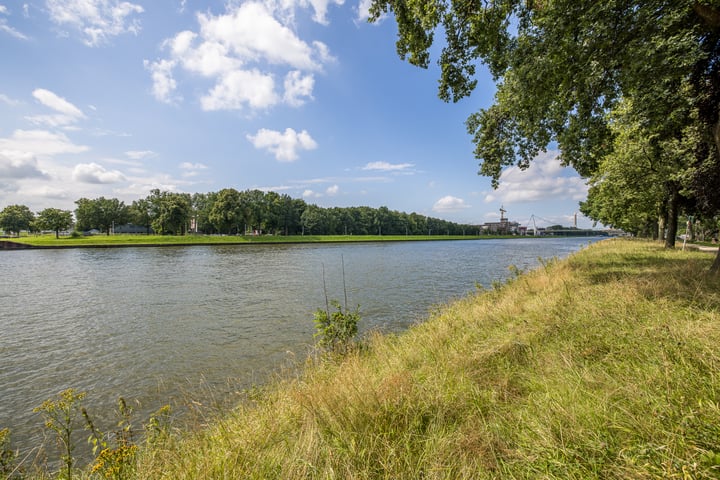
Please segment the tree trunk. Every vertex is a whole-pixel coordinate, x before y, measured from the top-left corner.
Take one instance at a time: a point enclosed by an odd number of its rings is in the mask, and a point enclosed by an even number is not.
[[[674,248],[677,235],[678,219],[679,188],[675,182],[669,182],[668,185],[670,191],[667,208],[667,231],[664,244],[665,248]]]
[[[715,124],[714,130],[713,134],[716,146],[716,155],[720,156],[720,115],[719,115]],[[714,274],[716,276],[720,276],[720,247],[715,259],[710,269],[710,273]]]

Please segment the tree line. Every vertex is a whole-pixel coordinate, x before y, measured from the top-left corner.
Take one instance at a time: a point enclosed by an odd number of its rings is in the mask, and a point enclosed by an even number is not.
[[[589,195],[580,210],[593,220],[631,232],[662,238],[668,248],[674,247],[680,221],[717,231],[720,209],[720,3],[716,0],[506,0],[479,2],[459,2],[452,0],[371,0],[370,22],[393,16],[399,29],[395,48],[402,59],[426,69],[437,43],[441,43],[439,98],[455,102],[471,94],[479,82],[476,73],[480,64],[490,72],[497,88],[493,104],[470,115],[465,124],[473,140],[481,174],[491,177],[496,187],[503,169],[513,164],[526,169],[539,153],[558,145],[563,164],[572,166],[590,183]],[[711,269],[720,273],[720,251]],[[444,42],[435,42],[438,35],[444,35]]]
[[[130,224],[141,227],[146,234],[183,235],[191,233],[241,235],[251,233],[282,235],[474,235],[480,234],[478,226],[456,223],[415,213],[407,213],[391,210],[386,207],[322,207],[282,194],[257,190],[239,191],[231,187],[216,192],[188,194],[153,189],[147,197],[133,201],[129,206],[116,198],[81,198],[75,201],[75,212],[50,207],[35,214],[25,205],[9,205],[0,212],[0,226],[4,231],[18,234],[22,230],[35,231],[52,230],[57,235],[74,227],[79,232],[95,230],[108,234],[123,225]]]

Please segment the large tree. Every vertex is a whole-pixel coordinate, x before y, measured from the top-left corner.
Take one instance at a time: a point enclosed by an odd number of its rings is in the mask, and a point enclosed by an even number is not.
[[[480,174],[491,176],[496,186],[503,168],[515,164],[526,168],[532,159],[555,141],[560,148],[562,161],[586,177],[593,174],[602,158],[612,151],[613,144],[607,116],[621,99],[630,99],[638,118],[645,122],[650,133],[661,135],[676,135],[693,122],[690,107],[701,108],[700,121],[711,153],[700,161],[716,160],[720,151],[720,103],[718,70],[720,61],[720,2],[715,0],[523,0],[452,1],[447,0],[373,0],[371,20],[377,20],[391,10],[398,24],[397,50],[401,57],[418,66],[427,67],[436,31],[445,32],[445,43],[439,61],[441,71],[439,96],[447,101],[455,101],[470,94],[476,85],[476,69],[479,62],[485,63],[497,84],[494,104],[470,116],[466,125],[474,140],[476,157],[481,161]]]
[[[73,221],[72,212],[68,210],[63,210],[55,208],[47,208],[38,213],[36,223],[41,229],[54,231],[56,234],[56,238],[59,238],[59,231],[69,229],[72,225]]]
[[[217,230],[222,233],[233,234],[239,234],[244,231],[245,225],[245,219],[243,206],[240,192],[233,188],[227,188],[219,191],[208,214],[208,219]]]
[[[192,208],[192,197],[188,194],[164,191],[155,188],[147,198],[147,201],[151,204],[152,218],[151,226],[155,232],[161,235],[184,235],[187,231],[190,220]]]
[[[19,237],[21,230],[29,230],[35,217],[32,211],[26,205],[11,205],[4,208],[0,214],[0,226],[6,232],[13,232]]]
[[[116,198],[108,199],[104,197],[93,199],[81,198],[74,203],[77,205],[75,212],[78,230],[85,230],[96,229],[109,235],[113,226],[127,223],[130,217],[130,212],[128,207],[121,201]]]

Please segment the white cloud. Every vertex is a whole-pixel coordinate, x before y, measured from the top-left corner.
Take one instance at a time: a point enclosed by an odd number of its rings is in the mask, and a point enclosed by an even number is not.
[[[208,168],[207,166],[201,163],[196,163],[184,162],[179,165],[180,169],[184,171],[181,176],[185,178],[194,177],[199,175],[199,171],[204,170]]]
[[[326,25],[329,23],[327,19],[327,14],[328,6],[332,3],[339,5],[343,4],[345,0],[308,0],[297,2],[301,5],[305,5],[308,3],[313,6],[314,11],[313,20],[321,24]]]
[[[444,213],[460,211],[470,207],[470,205],[467,205],[463,199],[457,197],[451,196],[445,196],[440,199],[433,205],[432,210],[435,212],[440,212]]]
[[[399,171],[406,170],[415,166],[410,163],[392,164],[387,162],[379,161],[376,162],[371,162],[366,164],[362,169],[365,170],[393,171]]]
[[[587,194],[587,184],[570,168],[563,167],[558,158],[558,152],[552,151],[538,155],[531,163],[529,169],[523,170],[516,166],[506,168],[501,175],[498,188],[486,195],[485,202],[501,201],[505,203],[522,202],[531,202],[554,199],[568,199],[578,201],[583,200]]]
[[[296,107],[305,104],[304,96],[312,100],[312,93],[314,85],[314,77],[312,74],[304,75],[299,70],[294,70],[287,74],[284,81],[284,90],[285,90],[283,99],[288,105]]]
[[[360,21],[368,21],[370,14],[369,10],[373,0],[360,0],[357,7],[357,19]]]
[[[181,169],[188,170],[201,170],[209,168],[205,165],[201,163],[196,163],[184,162],[179,165],[180,170]]]
[[[203,110],[217,110],[266,109],[282,102],[295,108],[313,97],[314,79],[313,72],[322,71],[324,65],[334,60],[325,44],[318,41],[307,42],[297,35],[292,20],[294,9],[312,7],[316,14],[316,21],[324,21],[329,3],[341,3],[341,0],[269,0],[263,1],[252,0],[241,3],[229,2],[223,14],[215,15],[209,12],[197,13],[198,31],[184,30],[162,43],[170,56],[153,62],[146,60],[145,65],[152,75],[154,96],[161,101],[170,103],[170,96],[178,87],[173,72],[178,68],[214,82],[200,99]],[[283,78],[284,92],[276,92],[277,77]]]
[[[175,68],[176,62],[171,60],[162,60],[155,62],[151,62],[144,60],[144,67],[151,72],[151,77],[153,81],[152,93],[155,98],[160,101],[166,103],[172,103],[175,99],[172,95],[177,87],[177,83],[173,77],[172,70]]]
[[[277,103],[278,99],[274,91],[274,82],[272,76],[264,74],[256,70],[250,71],[236,70],[225,75],[221,80],[209,93],[201,98],[202,109],[207,111],[220,110],[241,110],[245,104],[254,109],[267,108]]]
[[[107,184],[125,181],[124,175],[120,172],[116,170],[108,171],[102,166],[93,162],[88,164],[80,164],[76,165],[73,171],[73,180],[85,183],[98,184]]]
[[[21,104],[21,102],[17,100],[15,100],[6,95],[2,94],[0,94],[0,102],[4,103],[10,106],[17,106]]]
[[[22,154],[29,153],[35,155],[51,155],[71,153],[80,153],[89,150],[89,147],[72,143],[63,133],[54,133],[43,130],[15,130],[10,138],[0,138],[0,153],[10,156],[13,156],[12,152]]]
[[[304,198],[318,198],[322,196],[322,194],[312,191],[314,190],[307,189],[303,191],[302,196]]]
[[[338,185],[334,185],[329,187],[326,189],[326,195],[330,196],[334,196],[338,194],[340,189]]]
[[[60,25],[67,25],[79,31],[85,44],[89,46],[97,46],[107,42],[112,37],[127,33],[137,34],[140,30],[139,20],[133,16],[141,13],[145,10],[140,6],[127,1],[113,0],[47,0],[46,5],[52,21]]]
[[[298,158],[297,150],[311,150],[317,148],[317,144],[312,138],[307,131],[297,132],[291,128],[287,128],[284,133],[266,129],[261,129],[254,135],[247,135],[247,139],[258,149],[265,149],[274,154],[277,160],[291,162]]]
[[[78,108],[67,100],[48,90],[44,89],[37,89],[32,92],[33,97],[41,104],[57,112],[53,114],[35,115],[26,117],[27,120],[38,126],[61,127],[68,127],[65,129],[72,129],[71,125],[82,119],[86,118],[84,113]]]
[[[18,39],[23,40],[28,40],[29,38],[18,30],[14,28],[9,25],[6,18],[0,16],[0,32],[4,32],[9,35]],[[8,9],[4,5],[0,5],[0,15],[9,15],[10,13]]]
[[[150,150],[144,150],[140,151],[136,150],[132,150],[130,151],[126,151],[125,154],[128,157],[134,160],[138,160],[155,157],[158,155],[154,151]]]
[[[6,179],[39,178],[44,178],[48,175],[39,169],[36,158],[31,154],[17,154],[11,156],[0,153],[0,178]]]
[[[58,112],[74,118],[84,118],[85,116],[81,110],[67,100],[48,90],[39,88],[32,92],[32,95],[42,104]]]

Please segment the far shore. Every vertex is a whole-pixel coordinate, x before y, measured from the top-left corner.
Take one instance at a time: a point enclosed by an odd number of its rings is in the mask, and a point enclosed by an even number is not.
[[[287,244],[332,243],[391,242],[410,241],[486,240],[494,239],[547,238],[558,238],[550,236],[536,237],[509,235],[402,235],[308,235],[284,236],[264,235],[252,236],[196,235],[172,236],[150,235],[99,235],[80,237],[66,237],[55,238],[55,235],[46,235],[11,237],[0,240],[0,250],[39,249],[97,248],[152,247],[215,245]],[[596,236],[602,236],[604,232],[598,232]]]

